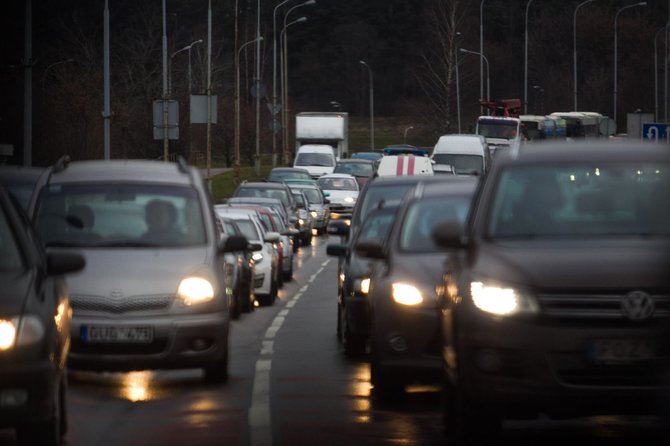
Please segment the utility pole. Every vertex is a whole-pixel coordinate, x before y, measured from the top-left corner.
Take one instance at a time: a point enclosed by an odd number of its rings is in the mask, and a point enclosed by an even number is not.
[[[167,65],[168,61],[167,48],[167,38],[166,31],[167,33],[166,6],[166,0],[162,0],[162,8],[163,12],[162,17],[163,34],[162,39],[163,78],[163,99],[162,103],[163,119],[163,161],[168,163],[169,151],[169,139],[168,116],[168,80]]]
[[[111,130],[110,126],[111,112],[110,87],[110,42],[109,17],[108,0],[105,0],[104,14],[104,64],[104,108],[103,112],[104,134],[104,159],[109,160],[111,156]]]

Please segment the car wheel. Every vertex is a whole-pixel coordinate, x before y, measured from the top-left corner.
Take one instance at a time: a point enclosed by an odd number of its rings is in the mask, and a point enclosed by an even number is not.
[[[53,411],[51,418],[46,421],[27,423],[21,425],[17,427],[17,436],[18,444],[22,446],[29,445],[57,446],[61,444],[64,433],[62,428],[67,426],[67,422],[62,419],[67,416],[63,410],[66,406],[65,394],[66,394],[64,387],[65,381],[65,376],[61,373],[61,378],[55,386],[54,392]]]
[[[241,309],[242,313],[248,313],[254,310],[253,302],[253,297],[249,286],[248,285],[244,287],[241,298]]]
[[[241,312],[241,301],[242,299],[240,294],[240,288],[239,284],[233,292],[233,298],[231,299],[230,318],[234,320],[239,319]]]
[[[366,341],[365,337],[352,333],[348,324],[347,307],[343,306],[339,312],[341,320],[340,323],[340,331],[341,341],[344,347],[345,354],[349,356],[356,357],[363,355],[366,351]]]
[[[204,377],[206,382],[211,383],[221,383],[226,382],[229,376],[228,371],[228,352],[227,347],[224,356],[219,361],[209,366],[205,367],[204,372]]]
[[[342,341],[341,334],[341,321],[342,315],[341,317],[342,309],[341,311],[341,306],[338,302],[337,313],[337,324],[336,333],[338,341],[340,342]]]
[[[293,262],[291,262],[291,266],[289,270],[283,273],[283,280],[287,282],[292,280],[293,276]]]

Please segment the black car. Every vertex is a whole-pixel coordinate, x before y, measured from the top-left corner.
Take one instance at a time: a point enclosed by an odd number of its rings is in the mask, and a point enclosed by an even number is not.
[[[623,143],[591,144],[582,142],[558,145],[534,145],[497,158],[477,194],[465,231],[456,224],[440,226],[435,234],[441,246],[457,250],[446,262],[440,302],[444,395],[444,420],[447,433],[456,441],[477,439],[489,444],[500,431],[502,419],[534,418],[540,413],[550,417],[563,418],[603,415],[657,415],[660,395],[668,395],[668,382],[661,369],[668,357],[667,340],[670,315],[670,210],[666,201],[670,185],[670,156],[666,146]]]
[[[370,282],[371,259],[359,256],[353,248],[358,243],[380,241],[385,238],[391,227],[397,211],[397,206],[387,206],[372,211],[365,220],[354,238],[348,244],[327,244],[327,255],[339,256],[337,331],[338,338],[343,345],[346,355],[358,356],[365,353],[370,332],[369,305],[368,294]]]
[[[353,242],[353,248],[361,259],[372,260],[367,278],[369,284],[366,302],[369,308],[369,334],[371,377],[375,397],[382,399],[400,394],[406,385],[416,383],[440,383],[441,357],[438,303],[436,290],[442,281],[444,253],[433,241],[432,232],[437,226],[448,222],[463,224],[466,220],[472,198],[478,183],[475,178],[455,177],[445,177],[444,181],[418,184],[405,198],[396,215],[391,221],[392,226],[387,236],[381,239],[359,239]],[[367,224],[367,219],[361,230],[361,235]]]
[[[26,215],[18,203],[0,186],[0,281],[2,287],[0,297],[0,427],[15,427],[20,445],[58,445],[67,429],[66,392],[66,363],[70,342],[70,324],[72,312],[68,290],[62,275],[84,268],[84,258],[78,254],[45,253]]]
[[[237,251],[225,254],[231,257],[231,262],[226,262],[227,265],[231,265],[235,276],[232,294],[234,297],[234,301],[231,306],[231,312],[234,317],[238,317],[240,313],[247,313],[255,310],[254,282],[255,278],[254,269],[254,263],[252,259],[253,254],[253,250]],[[225,217],[218,215],[221,225],[221,231],[225,237],[234,236],[244,236],[234,219]]]

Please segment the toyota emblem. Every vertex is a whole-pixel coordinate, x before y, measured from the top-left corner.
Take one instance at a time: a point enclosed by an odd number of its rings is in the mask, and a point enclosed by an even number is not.
[[[641,291],[632,291],[625,296],[621,305],[622,311],[631,321],[642,321],[651,317],[655,310],[655,304],[653,298],[648,293]]]

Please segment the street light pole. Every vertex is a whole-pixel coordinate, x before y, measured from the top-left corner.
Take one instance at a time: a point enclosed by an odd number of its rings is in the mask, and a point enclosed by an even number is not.
[[[104,50],[104,59],[103,63],[104,73],[103,90],[104,104],[103,114],[104,140],[103,144],[104,150],[103,156],[105,160],[109,160],[111,156],[111,112],[110,59],[110,41],[109,18],[108,0],[105,0],[104,13],[103,12],[104,28],[104,34],[103,38]]]
[[[580,8],[585,5],[596,0],[586,0],[576,6],[573,16],[573,93],[574,97],[573,108],[574,111],[578,111],[578,91],[577,68],[577,49],[576,28],[577,14]]]
[[[163,29],[162,42],[162,52],[163,74],[163,98],[162,102],[163,108],[162,107],[163,115],[163,161],[167,162],[169,154],[169,147],[168,108],[168,71],[167,66],[168,62],[167,49],[167,38],[166,31],[167,27],[166,12],[166,0],[162,0],[162,25]]]
[[[272,120],[273,124],[272,133],[272,166],[276,168],[277,160],[277,129],[275,128],[277,109],[277,53],[276,30],[276,15],[278,8],[289,2],[291,0],[284,0],[275,6],[273,10],[273,78],[272,111]]]
[[[403,143],[406,144],[407,135],[408,131],[414,128],[413,126],[409,126],[404,129]]]
[[[236,56],[236,79],[235,96],[234,100],[235,104],[235,129],[234,134],[235,156],[235,164],[234,168],[235,176],[239,178],[240,160],[240,94],[240,76],[239,61],[242,50],[247,46],[256,42],[256,38],[241,45]],[[263,37],[259,38],[263,40]]]
[[[191,74],[190,53],[192,46],[198,43],[202,43],[204,40],[200,39],[172,53],[169,59],[168,70],[168,97],[171,97],[172,93],[172,78],[171,73],[172,63],[172,59],[178,54],[185,51],[188,51],[188,75],[189,95],[191,90]]]
[[[480,37],[479,53],[484,55],[483,42],[483,9],[485,0],[481,0],[480,7],[480,14],[479,21],[480,21],[479,25]],[[484,65],[483,57],[480,57],[480,94],[479,98],[482,99],[484,95],[484,88],[483,63]],[[483,107],[480,103],[480,114],[483,114]]]
[[[454,57],[456,84],[456,89],[457,121],[458,133],[461,133],[461,112],[460,89],[459,76],[458,55],[458,51],[454,51]],[[456,32],[456,38],[462,34],[460,32]],[[452,44],[451,48],[453,49],[454,45]],[[484,94],[480,90],[480,94]]]
[[[260,12],[261,4],[260,0],[257,0],[257,9],[256,38],[255,40],[256,44],[256,60],[255,83],[255,109],[256,115],[255,124],[255,172],[256,176],[260,176],[261,163],[260,156],[260,65],[261,51],[260,28]]]
[[[658,88],[658,66],[657,43],[658,37],[660,33],[668,28],[668,24],[659,29],[656,34],[654,38],[654,100],[655,104],[654,111],[654,122],[658,122],[659,114]]]
[[[617,125],[617,97],[618,93],[617,88],[617,75],[618,41],[617,26],[618,18],[621,12],[627,9],[639,6],[646,6],[647,2],[639,2],[639,3],[628,5],[621,8],[617,11],[615,15],[614,26],[614,70],[613,101],[613,116],[614,124]]]
[[[212,17],[211,0],[208,0],[208,21],[207,28],[208,32],[207,41],[207,114],[206,137],[206,157],[207,179],[207,183],[210,193],[212,189],[211,172],[211,148],[212,144],[211,137],[212,111],[211,82],[211,64],[212,42]]]
[[[284,130],[283,135],[284,139],[283,144],[283,162],[286,164],[289,160],[289,151],[288,147],[289,139],[289,126],[288,122],[289,116],[288,81],[288,50],[287,43],[288,35],[287,31],[290,26],[294,24],[307,21],[307,18],[303,16],[291,22],[285,24],[280,34],[280,39],[283,43],[283,52],[284,56],[283,61],[282,75],[283,83],[282,89],[283,101],[283,124]],[[285,15],[285,22],[287,17],[291,10]],[[298,6],[302,6],[303,4],[292,7],[293,10]]]
[[[366,67],[368,71],[369,75],[369,86],[370,108],[370,124],[371,146],[371,151],[374,151],[374,145],[375,147],[374,140],[374,90],[373,73],[369,65],[364,61],[360,59],[359,63]]]
[[[527,114],[528,102],[527,96],[528,84],[528,21],[528,15],[530,6],[534,0],[528,0],[526,7],[525,16],[525,34],[524,57],[524,114]]]
[[[487,89],[486,102],[490,101],[490,88],[489,63],[487,58],[482,54],[478,52],[469,50],[460,47],[459,51],[465,53],[467,53],[480,56],[485,62],[486,64],[486,79]]]

